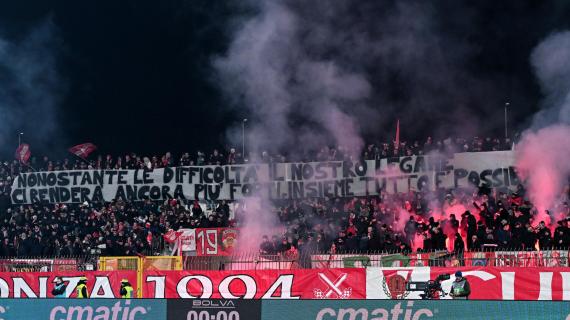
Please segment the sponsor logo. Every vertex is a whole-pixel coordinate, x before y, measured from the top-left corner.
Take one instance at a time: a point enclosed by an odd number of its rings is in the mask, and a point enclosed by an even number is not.
[[[192,307],[195,308],[210,309],[208,308],[215,309],[235,309],[236,307],[234,301],[230,300],[193,300],[192,303]]]
[[[67,306],[57,306],[53,307],[49,315],[49,320],[115,320],[119,319],[124,320],[134,320],[143,319],[138,317],[138,315],[145,315],[150,310],[147,308],[139,306],[131,308],[130,306],[131,300],[125,300],[123,304],[121,301],[115,303],[112,307],[106,306],[100,306],[96,307],[88,306],[75,306],[71,305]]]
[[[348,275],[347,273],[342,273],[334,282],[329,279],[326,275],[322,273],[318,273],[319,280],[324,283],[326,287],[325,291],[319,288],[313,288],[314,298],[319,299],[328,299],[332,298],[341,299],[348,299],[352,294],[352,288],[348,287],[341,290],[341,284],[347,279]]]
[[[366,308],[361,308],[357,309],[351,308],[340,308],[336,310],[332,308],[323,308],[316,315],[315,320],[374,320],[378,319],[409,320],[419,320],[431,318],[433,317],[435,312],[429,309],[423,308],[417,310],[413,310],[414,302],[409,300],[404,310],[402,307],[402,303],[396,303],[392,309],[379,308],[370,310]]]

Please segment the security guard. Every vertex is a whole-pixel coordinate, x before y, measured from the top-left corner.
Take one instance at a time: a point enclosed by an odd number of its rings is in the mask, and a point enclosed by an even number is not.
[[[66,287],[67,287],[65,283],[60,277],[56,277],[54,280],[54,287],[52,291],[52,295],[56,298],[65,298]]]
[[[76,288],[77,298],[88,298],[88,292],[86,282],[87,282],[87,278],[84,276],[83,275],[80,279]]]
[[[135,296],[133,294],[134,290],[133,288],[127,279],[122,279],[121,282],[121,286],[120,293],[122,298],[128,298],[126,299],[132,298]]]
[[[455,280],[452,284],[450,295],[454,299],[463,299],[467,300],[471,292],[470,286],[468,281],[462,276],[462,272],[458,270],[455,274]]]

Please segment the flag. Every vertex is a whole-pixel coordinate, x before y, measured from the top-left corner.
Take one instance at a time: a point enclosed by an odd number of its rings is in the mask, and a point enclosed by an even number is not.
[[[399,148],[400,142],[400,122],[398,118],[396,127],[395,144],[398,149]]]
[[[81,144],[71,147],[68,151],[83,159],[86,159],[89,155],[90,154],[98,148],[93,144],[91,143],[83,143],[85,144]]]
[[[29,159],[31,155],[30,147],[28,144],[24,143],[22,144],[20,144],[16,151],[15,155],[16,159],[20,161],[22,163],[26,164]]]

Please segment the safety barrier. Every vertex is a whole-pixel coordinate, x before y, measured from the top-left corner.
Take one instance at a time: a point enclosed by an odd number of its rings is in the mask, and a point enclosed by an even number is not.
[[[141,292],[143,274],[145,271],[158,270],[182,270],[182,257],[178,256],[167,256],[131,257],[99,257],[99,264],[100,270],[107,271],[123,271],[128,270],[137,272],[137,291],[136,296],[140,298],[142,295],[142,290]]]
[[[19,299],[2,299],[0,306],[0,317],[7,320],[97,319],[166,320],[182,319],[247,320],[325,320],[346,319],[361,320],[384,319],[470,319],[568,319],[570,315],[570,305],[566,302],[540,301],[511,301],[423,300],[417,301],[379,300],[303,300],[230,300],[150,299],[130,300],[108,299],[85,300],[67,299],[44,299],[35,301]]]
[[[94,256],[81,256],[59,257],[27,257],[8,257],[0,258],[0,272],[46,272],[69,271],[92,271],[98,269],[98,257]]]
[[[529,267],[564,267],[569,266],[569,250],[518,251],[505,249],[499,250],[478,251],[455,253],[444,251],[405,253],[398,251],[361,252],[325,253],[320,254],[309,252],[289,252],[281,254],[266,254],[242,252],[224,256],[183,256],[183,265],[185,270],[248,270],[281,269],[338,268],[369,267],[433,266],[445,267],[450,266],[466,266]]]

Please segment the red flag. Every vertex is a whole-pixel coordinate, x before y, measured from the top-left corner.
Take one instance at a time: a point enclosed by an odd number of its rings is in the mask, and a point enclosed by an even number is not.
[[[15,157],[18,160],[22,163],[26,164],[29,159],[31,155],[30,147],[28,144],[22,143],[24,144],[20,144],[16,151]]]
[[[396,131],[395,141],[395,145],[399,148],[400,142],[400,122],[398,118],[397,122]]]
[[[83,143],[85,144],[81,144],[71,147],[68,151],[83,159],[86,159],[89,155],[90,154],[98,148],[93,144],[91,143]]]

